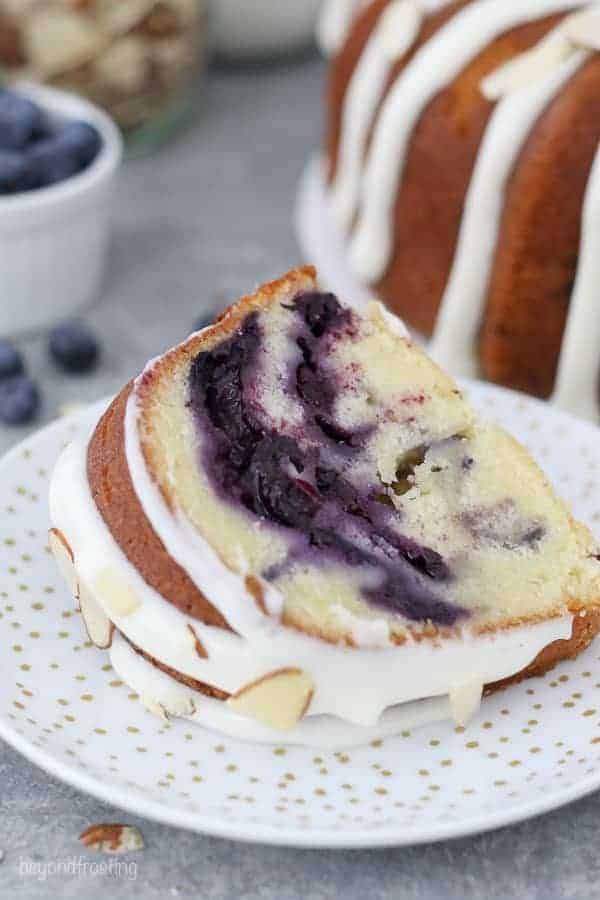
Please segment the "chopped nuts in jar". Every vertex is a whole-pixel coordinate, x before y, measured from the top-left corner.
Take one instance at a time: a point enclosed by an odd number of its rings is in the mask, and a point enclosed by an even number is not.
[[[0,0],[0,73],[8,80],[24,78],[50,83],[63,89],[76,91],[106,109],[127,133],[147,133],[151,141],[153,133],[163,132],[188,105],[191,90],[201,63],[205,37],[204,0]]]

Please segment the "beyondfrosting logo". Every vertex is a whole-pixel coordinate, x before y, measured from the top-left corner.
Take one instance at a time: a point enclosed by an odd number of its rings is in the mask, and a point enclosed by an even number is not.
[[[66,876],[80,879],[91,878],[111,878],[132,881],[137,880],[138,870],[137,863],[133,861],[125,861],[112,858],[104,860],[91,860],[81,856],[74,856],[53,860],[38,860],[20,856],[18,863],[18,873],[21,878],[34,878],[41,882],[57,876]]]

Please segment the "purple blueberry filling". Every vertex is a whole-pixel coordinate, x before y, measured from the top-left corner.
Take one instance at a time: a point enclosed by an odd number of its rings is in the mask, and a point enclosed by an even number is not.
[[[295,537],[286,560],[262,574],[271,581],[281,576],[294,562],[305,559],[313,563],[325,559],[360,568],[364,598],[371,604],[402,615],[412,621],[430,620],[436,624],[450,626],[469,615],[466,610],[441,598],[441,586],[452,578],[448,565],[437,552],[397,533],[391,522],[397,523],[400,515],[382,499],[382,485],[361,491],[340,472],[344,459],[358,451],[368,431],[351,433],[334,421],[336,385],[319,364],[331,339],[352,328],[352,315],[330,294],[304,293],[286,307],[290,312],[290,340],[295,340],[300,353],[287,385],[302,406],[308,440],[299,440],[278,433],[259,419],[255,406],[247,401],[247,386],[252,383],[262,340],[258,314],[250,313],[233,336],[210,351],[200,353],[193,361],[189,376],[189,402],[203,434],[204,462],[215,490],[226,501],[244,506],[250,513],[278,527],[293,530]]]

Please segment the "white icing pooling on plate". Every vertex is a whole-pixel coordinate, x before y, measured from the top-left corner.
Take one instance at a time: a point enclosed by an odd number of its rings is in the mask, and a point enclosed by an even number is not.
[[[356,231],[350,246],[351,263],[361,280],[371,283],[383,276],[391,258],[393,247],[393,210],[411,137],[421,114],[435,95],[452,81],[468,63],[490,43],[508,29],[540,18],[551,13],[565,11],[582,6],[582,0],[509,0],[479,0],[460,11],[419,50],[405,68],[386,97],[376,125],[363,179],[361,208]]]
[[[341,129],[335,177],[330,190],[330,195],[333,213],[338,224],[345,229],[350,228],[357,208],[365,150],[373,118],[384,91],[394,64],[408,51],[419,34],[424,10],[419,0],[394,0],[383,11],[356,67],[345,95],[341,116]]]
[[[567,323],[563,338],[555,389],[551,402],[563,409],[596,422],[598,418],[600,327],[600,317],[598,307],[598,296],[600,281],[600,150],[596,156],[586,191],[583,213],[582,235],[576,279],[570,303]]]
[[[327,643],[282,626],[277,619],[262,614],[246,591],[243,579],[226,570],[206,542],[190,526],[184,527],[163,507],[155,508],[152,524],[171,556],[179,562],[193,560],[187,570],[211,603],[237,627],[243,637],[189,618],[150,588],[120,550],[102,519],[91,495],[86,474],[86,442],[70,444],[61,457],[53,475],[50,498],[52,523],[64,533],[72,548],[78,573],[92,591],[100,575],[108,569],[134,591],[139,602],[134,612],[124,616],[107,609],[104,597],[96,596],[121,632],[156,659],[182,673],[231,693],[269,672],[292,665],[305,670],[313,680],[315,688],[310,715],[331,715],[367,729],[376,725],[385,708],[425,697],[443,696],[469,683],[482,684],[512,675],[531,661],[544,646],[555,640],[570,637],[572,615],[530,626],[475,638],[469,636],[443,641],[440,647],[423,640],[388,649],[355,649]],[[144,469],[137,471],[133,456],[129,460],[135,487],[147,516],[158,492]],[[136,429],[127,442],[136,442],[137,427],[135,402],[128,418],[128,427]],[[208,658],[199,658],[189,623],[208,653]],[[250,738],[252,723],[245,728]]]
[[[546,106],[587,58],[583,51],[578,51],[568,61],[561,63],[558,69],[532,85],[510,94],[497,105],[483,139],[467,195],[455,259],[439,312],[430,350],[433,359],[456,375],[476,376],[478,371],[477,338],[484,310],[490,274],[495,252],[504,202],[505,188],[521,149],[536,121]]]
[[[281,733],[237,713],[226,704],[190,689],[154,667],[130,647],[118,634],[110,650],[111,663],[119,677],[141,697],[142,701],[150,710],[178,716],[238,739],[264,743],[282,743]],[[452,711],[448,698],[440,697],[414,701],[386,710],[373,726],[356,725],[331,716],[307,716],[285,735],[284,743],[334,750],[361,745],[373,740],[395,735],[404,730],[445,720],[451,717]]]

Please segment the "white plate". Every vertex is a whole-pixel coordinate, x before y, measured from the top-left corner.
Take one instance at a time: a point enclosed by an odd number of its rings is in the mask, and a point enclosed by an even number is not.
[[[479,715],[464,732],[445,722],[344,753],[254,745],[225,738],[192,724],[174,721],[166,726],[146,711],[111,670],[106,653],[91,646],[46,546],[48,515],[46,499],[50,471],[63,444],[98,418],[99,404],[47,428],[8,454],[0,464],[0,737],[55,776],[110,803],[160,821],[229,838],[301,846],[331,847],[401,845],[459,836],[514,822],[564,804],[600,787],[600,642],[542,679],[530,680],[486,700]],[[511,429],[538,458],[578,516],[598,530],[600,526],[600,444],[596,429],[538,402],[492,386],[472,385],[470,391],[477,407]]]

